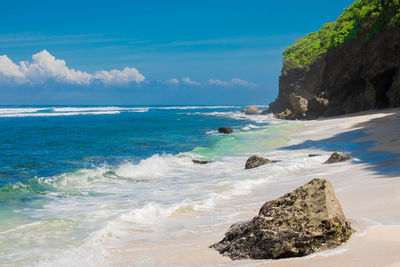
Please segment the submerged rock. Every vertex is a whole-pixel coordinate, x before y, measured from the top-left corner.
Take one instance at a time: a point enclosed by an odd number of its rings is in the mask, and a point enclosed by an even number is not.
[[[350,159],[351,157],[347,155],[338,152],[334,152],[326,162],[323,163],[326,164],[330,164],[340,162],[346,161]]]
[[[308,157],[316,157],[321,156],[321,154],[309,154]]]
[[[256,155],[252,155],[254,156],[249,157],[245,165],[245,169],[249,169],[256,168],[260,166],[265,165],[271,163],[277,162],[278,161],[273,161]]]
[[[257,105],[253,105],[251,106],[247,109],[242,109],[241,112],[247,115],[252,115],[261,114],[261,111],[260,111],[258,106]]]
[[[198,164],[204,165],[207,164],[211,163],[211,161],[207,161],[197,160],[192,160],[193,163]]]
[[[331,183],[325,179],[315,179],[278,199],[264,203],[257,216],[250,221],[232,225],[225,235],[223,240],[211,246],[224,255],[234,259],[250,258],[255,259],[274,259],[304,256],[316,252],[337,247],[347,241],[354,232],[346,220],[340,205],[335,195]]]
[[[233,133],[233,129],[230,127],[219,127],[218,130],[219,133],[229,134]]]

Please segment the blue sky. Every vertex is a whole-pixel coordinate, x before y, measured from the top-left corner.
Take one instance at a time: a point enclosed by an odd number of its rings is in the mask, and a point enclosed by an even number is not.
[[[263,1],[224,0],[180,1],[176,0],[164,1],[102,1],[39,1],[2,1],[0,40],[0,104],[6,105],[17,104],[133,104],[137,105],[162,104],[267,104],[276,97],[278,90],[278,80],[282,62],[281,55],[284,49],[300,37],[310,32],[318,30],[325,22],[334,21],[353,0]]]

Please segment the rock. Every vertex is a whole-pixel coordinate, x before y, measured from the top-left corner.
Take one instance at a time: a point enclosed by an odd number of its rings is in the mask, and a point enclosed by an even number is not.
[[[242,109],[241,112],[248,115],[252,115],[261,114],[261,112],[258,107],[257,105],[253,105],[251,106],[247,109]]]
[[[309,154],[308,157],[316,157],[321,156],[321,154]]]
[[[229,134],[233,133],[233,129],[230,127],[219,127],[218,130],[219,133]]]
[[[197,160],[192,160],[193,163],[203,165],[207,164],[212,163],[211,161],[207,161]]]
[[[305,256],[315,252],[338,247],[349,239],[353,231],[346,219],[339,203],[335,196],[331,183],[325,179],[316,179],[277,199],[264,203],[258,214],[250,221],[232,225],[225,235],[223,240],[211,246],[222,254],[235,260],[244,258],[261,259],[275,259]]]
[[[338,152],[334,152],[326,162],[323,163],[326,164],[330,164],[340,162],[346,161],[350,159],[351,157],[347,155]]]
[[[278,118],[291,119],[315,119],[319,117],[326,117],[335,116],[377,108],[389,108],[400,107],[400,27],[389,27],[367,41],[363,35],[348,41],[342,45],[323,54],[312,64],[282,72],[279,81],[279,91],[277,99],[269,105],[268,111],[274,113]],[[285,112],[288,108],[293,114],[289,115]]]
[[[301,118],[305,117],[306,114],[308,109],[308,103],[307,99],[295,94],[296,93],[291,93],[289,96],[289,101],[295,113],[297,118]]]
[[[275,116],[275,117],[279,119],[291,119],[293,115],[292,111],[289,109],[285,109],[284,111],[273,115]]]
[[[249,157],[245,165],[245,169],[249,169],[256,168],[263,165],[276,162],[278,161],[273,161],[256,155],[252,155],[254,156]]]

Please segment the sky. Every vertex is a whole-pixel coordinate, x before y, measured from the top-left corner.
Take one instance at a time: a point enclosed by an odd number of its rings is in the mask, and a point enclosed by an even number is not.
[[[0,105],[166,105],[267,104],[274,100],[278,92],[280,71],[282,67],[282,54],[285,48],[307,33],[318,30],[324,23],[335,20],[354,0],[309,0],[305,1],[233,0],[168,0],[126,1],[116,0],[78,1],[74,0],[64,1],[21,1],[2,1],[1,5],[0,28]]]

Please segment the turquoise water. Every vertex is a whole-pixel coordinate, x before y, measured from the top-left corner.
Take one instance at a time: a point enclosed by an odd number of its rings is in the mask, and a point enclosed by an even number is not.
[[[0,214],[0,265],[20,266],[43,265],[53,261],[66,251],[81,257],[75,262],[85,262],[90,256],[82,256],[80,251],[91,248],[91,252],[111,248],[123,241],[129,242],[133,238],[126,233],[146,231],[157,232],[154,228],[158,220],[176,213],[212,209],[221,197],[225,198],[247,189],[242,186],[243,180],[234,175],[242,168],[243,157],[259,151],[267,151],[287,144],[290,140],[285,133],[300,128],[301,124],[276,121],[269,116],[247,116],[240,113],[241,106],[180,107],[20,107],[0,107]],[[232,126],[236,132],[232,135],[220,135],[215,130],[221,126]],[[192,159],[212,160],[213,164],[202,166],[193,164]]]

